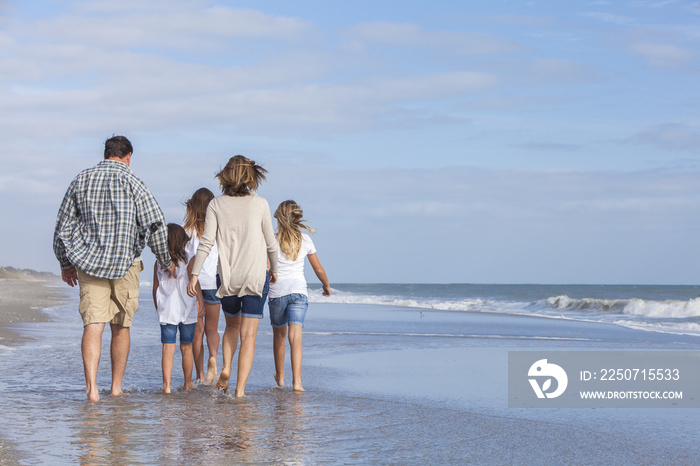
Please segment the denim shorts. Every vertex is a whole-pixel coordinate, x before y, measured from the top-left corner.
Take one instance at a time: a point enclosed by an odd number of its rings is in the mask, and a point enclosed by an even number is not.
[[[262,296],[248,295],[240,297],[236,296],[226,296],[221,299],[221,307],[224,314],[230,318],[236,318],[241,312],[243,317],[262,319],[264,306],[269,290],[269,274],[266,273],[266,278],[263,290]],[[221,285],[217,277],[217,284]]]
[[[308,307],[308,297],[304,294],[296,293],[275,298],[269,298],[268,303],[271,323],[273,327],[278,328],[294,324],[304,327],[305,317]]]
[[[203,289],[202,291],[204,303],[209,304],[220,304],[221,302],[220,298],[216,296],[217,289]]]
[[[195,327],[196,323],[188,324],[181,323],[177,325],[169,324],[160,324],[161,334],[161,343],[167,343],[176,344],[176,335],[179,328],[180,333],[180,344],[189,344],[193,342]]]

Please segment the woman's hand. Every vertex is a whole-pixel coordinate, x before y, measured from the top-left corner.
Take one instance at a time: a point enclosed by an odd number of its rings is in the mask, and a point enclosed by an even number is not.
[[[326,297],[332,296],[331,295],[331,289],[330,284],[324,284],[323,287],[323,291],[322,295]]]
[[[190,297],[194,297],[197,295],[198,275],[190,274],[190,279],[189,283],[187,287],[187,292]]]
[[[270,284],[275,284],[277,280],[277,272],[274,272],[270,273]]]

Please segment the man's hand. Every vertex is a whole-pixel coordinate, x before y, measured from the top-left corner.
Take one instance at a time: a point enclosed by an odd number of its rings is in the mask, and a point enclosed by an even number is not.
[[[164,271],[172,278],[176,278],[176,273],[177,267],[174,261],[172,261],[171,265],[172,266],[168,269]]]
[[[277,272],[272,272],[274,273],[270,273],[270,284],[275,284],[277,280]]]
[[[69,286],[74,287],[77,283],[78,285],[78,277],[76,268],[70,268],[72,269],[62,270],[61,274],[62,276],[62,280],[68,284]]]

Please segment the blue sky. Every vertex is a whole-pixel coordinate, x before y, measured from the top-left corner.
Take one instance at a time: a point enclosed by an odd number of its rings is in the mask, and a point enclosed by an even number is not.
[[[700,276],[700,162],[700,1],[497,1],[487,2],[135,1],[79,1],[0,1],[0,214],[7,220],[0,234],[0,265],[59,271],[50,246],[56,212],[67,185],[79,171],[100,162],[104,140],[113,134],[127,135],[136,147],[131,169],[150,186],[170,222],[182,221],[183,201],[201,185],[219,193],[214,174],[232,155],[243,154],[263,164],[270,174],[260,191],[274,209],[281,200],[295,198],[318,233],[313,238],[332,282],[565,283],[697,284]]]

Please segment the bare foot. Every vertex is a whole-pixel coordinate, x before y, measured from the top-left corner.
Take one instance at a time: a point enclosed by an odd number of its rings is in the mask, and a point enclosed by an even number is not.
[[[206,382],[209,383],[213,382],[216,377],[217,373],[217,367],[216,358],[214,357],[210,357],[208,361],[208,367],[206,377]]]
[[[118,396],[122,395],[122,391],[121,388],[116,388],[118,389],[113,388],[111,394],[113,396]]]
[[[279,374],[275,373],[274,375],[273,373],[273,378],[274,378],[279,388],[280,387],[284,387],[284,374]]]
[[[226,393],[229,387],[229,382],[230,374],[228,374],[222,371],[221,375],[220,373],[219,379],[216,385],[217,390],[221,390],[225,393]]]
[[[298,392],[302,392],[305,391],[301,384],[301,382],[294,382],[293,385],[293,390]]]
[[[96,402],[100,400],[99,393],[97,387],[91,387],[86,389],[86,393],[87,395],[88,401],[92,402]]]
[[[189,392],[190,390],[193,386],[193,384],[191,380],[186,380],[184,386],[184,392]]]
[[[242,389],[240,392],[237,389],[235,392],[235,398],[241,398],[246,396],[246,395]]]
[[[171,388],[169,384],[168,385],[164,384],[163,387],[163,393],[166,394],[170,394],[171,392]]]

